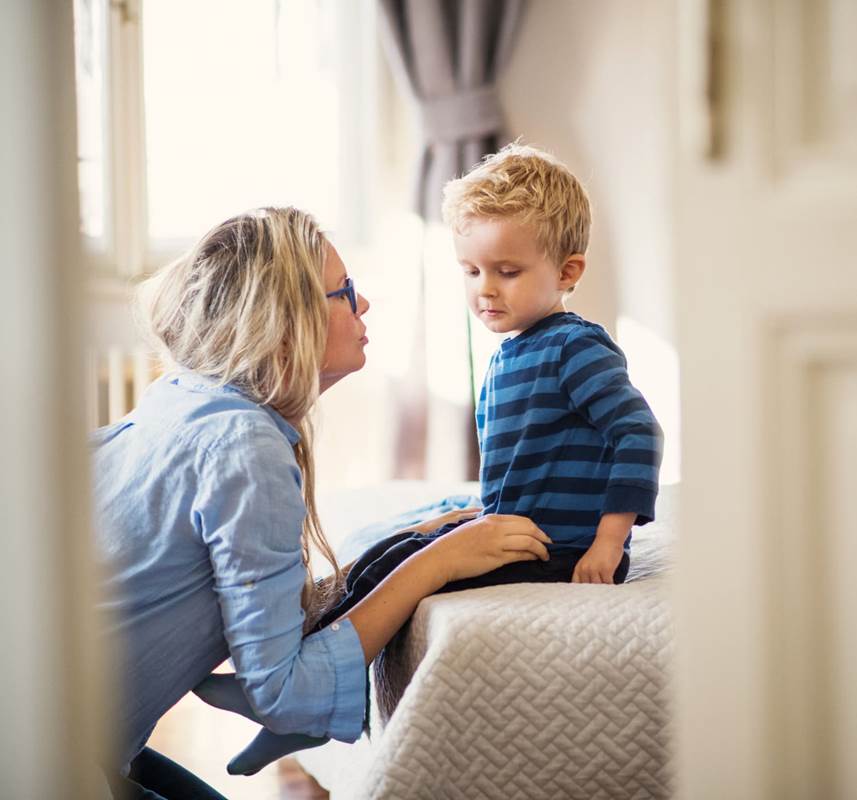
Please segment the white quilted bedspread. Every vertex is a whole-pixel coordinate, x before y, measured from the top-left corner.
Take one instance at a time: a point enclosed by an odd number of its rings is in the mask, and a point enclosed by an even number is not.
[[[395,664],[385,668],[411,679],[385,729],[359,797],[439,800],[443,798],[581,798],[657,798],[670,796],[668,768],[668,702],[666,681],[672,638],[661,578],[619,586],[529,584],[487,588],[429,598],[420,605]]]
[[[387,649],[385,660],[376,666],[371,754],[352,775],[347,795],[366,800],[500,800],[665,798],[671,795],[669,680],[673,638],[664,570],[669,560],[674,496],[659,499],[659,520],[635,533],[629,582],[621,586],[554,584],[526,584],[492,587],[430,597],[422,601],[410,623]]]

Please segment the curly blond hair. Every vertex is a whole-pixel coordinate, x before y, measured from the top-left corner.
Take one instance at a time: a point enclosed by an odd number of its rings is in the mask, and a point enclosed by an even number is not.
[[[302,601],[306,613],[305,628],[310,628],[343,581],[341,570],[322,530],[316,507],[312,425],[309,414],[319,395],[319,374],[326,344],[329,313],[322,274],[329,244],[312,216],[296,208],[259,208],[232,218],[213,228],[186,254],[144,281],[137,290],[137,307],[148,336],[166,364],[179,366],[215,379],[220,385],[232,384],[257,403],[271,406],[295,427],[301,436],[294,453],[302,475],[302,492],[307,511],[303,526],[302,552],[308,575]],[[313,581],[310,563],[310,547],[315,545],[334,568],[334,580],[318,584]]]
[[[559,266],[572,254],[584,254],[588,246],[591,221],[591,211],[587,194],[577,179],[564,164],[545,151],[515,142],[487,157],[463,177],[449,181],[444,188],[443,220],[459,233],[465,232],[468,221],[477,218],[510,218],[533,227],[539,244],[546,256]]]

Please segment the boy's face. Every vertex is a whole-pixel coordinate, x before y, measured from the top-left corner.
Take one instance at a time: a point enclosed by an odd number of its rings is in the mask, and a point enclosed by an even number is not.
[[[542,252],[532,228],[513,219],[475,218],[467,222],[463,233],[453,233],[457,257],[463,269],[467,300],[470,310],[493,332],[515,336],[550,314],[563,311],[562,298],[566,290],[576,282],[583,270],[583,256],[574,256],[564,265],[557,265]]]

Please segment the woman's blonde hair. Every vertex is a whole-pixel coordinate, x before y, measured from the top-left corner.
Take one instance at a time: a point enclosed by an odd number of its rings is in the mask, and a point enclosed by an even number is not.
[[[513,143],[486,158],[463,177],[449,181],[444,188],[443,217],[457,232],[463,233],[469,220],[476,218],[512,218],[524,224],[531,224],[545,255],[557,264],[562,264],[571,254],[584,254],[588,246],[591,221],[591,212],[587,194],[575,176],[555,157],[534,147]]]
[[[270,405],[295,427],[301,437],[294,450],[302,476],[302,491],[307,513],[303,524],[302,555],[308,573],[302,601],[306,614],[305,628],[311,628],[342,581],[342,573],[321,526],[314,498],[315,484],[312,425],[309,414],[319,395],[319,376],[327,338],[328,308],[322,276],[328,243],[315,220],[307,213],[291,207],[256,209],[232,218],[213,228],[184,256],[173,262],[139,285],[138,306],[146,331],[165,361],[238,388],[257,403]],[[325,583],[326,591],[313,581],[310,562],[310,546],[317,547],[334,568],[334,581]]]

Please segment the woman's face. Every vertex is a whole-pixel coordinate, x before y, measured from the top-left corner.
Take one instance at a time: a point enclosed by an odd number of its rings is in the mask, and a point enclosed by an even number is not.
[[[329,306],[329,317],[327,341],[320,376],[320,390],[324,391],[347,375],[362,368],[366,359],[364,349],[368,341],[366,335],[366,327],[361,318],[369,308],[369,303],[359,292],[357,296],[357,312],[353,312],[348,298],[344,295],[327,299]],[[344,288],[347,275],[345,266],[333,245],[328,244],[323,276],[326,294]]]

